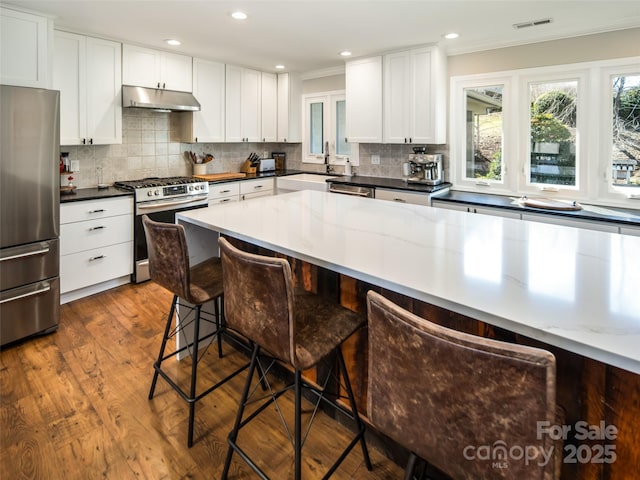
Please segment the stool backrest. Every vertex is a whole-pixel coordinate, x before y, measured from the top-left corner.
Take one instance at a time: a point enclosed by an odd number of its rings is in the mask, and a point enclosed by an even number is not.
[[[496,479],[501,478],[552,479],[554,474],[556,449],[553,440],[546,434],[539,435],[538,422],[547,422],[546,426],[555,425],[555,358],[549,351],[477,337],[440,326],[414,315],[372,291],[367,294],[369,331],[368,415],[374,427],[455,479]]]
[[[187,245],[184,229],[181,225],[153,221],[145,214],[142,219],[146,237],[149,263],[150,278],[163,287],[187,301],[195,303],[191,298],[189,289],[190,281],[190,269]]]
[[[295,323],[293,319],[293,286],[290,265],[285,259],[257,255],[241,251],[221,237],[219,241],[223,275],[225,318],[228,326],[245,336],[281,360],[291,364],[294,357],[292,340],[295,336]]]

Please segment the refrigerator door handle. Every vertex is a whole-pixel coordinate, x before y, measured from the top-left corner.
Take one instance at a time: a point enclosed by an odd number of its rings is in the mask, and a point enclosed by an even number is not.
[[[30,251],[24,252],[19,253],[0,258],[0,262],[21,258],[48,253],[50,249],[48,246],[42,249],[40,245],[37,250]]]
[[[51,289],[51,285],[47,282],[43,284],[39,284],[33,289],[35,287],[29,287],[27,292],[20,293],[12,297],[0,300],[0,304],[2,304],[18,300],[27,297],[47,292]],[[43,285],[42,288],[37,288]]]

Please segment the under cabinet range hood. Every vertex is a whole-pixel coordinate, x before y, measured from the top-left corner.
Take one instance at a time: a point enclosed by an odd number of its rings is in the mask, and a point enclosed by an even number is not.
[[[123,108],[139,108],[150,109],[158,111],[201,111],[201,105],[191,93],[178,91],[148,88],[136,86],[123,85],[122,90]]]

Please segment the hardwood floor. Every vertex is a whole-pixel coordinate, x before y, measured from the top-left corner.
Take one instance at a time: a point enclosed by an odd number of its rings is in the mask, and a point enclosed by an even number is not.
[[[147,399],[152,373],[152,362],[157,354],[171,295],[150,281],[140,285],[128,285],[61,306],[61,325],[56,333],[3,349],[0,353],[0,479],[15,479],[219,479],[227,449],[226,437],[232,426],[236,405],[245,376],[241,374],[199,402],[196,408],[194,446],[189,450],[186,445],[188,408],[186,403],[160,378],[153,401]],[[263,460],[267,472],[274,480],[292,478],[292,450],[275,411],[268,411],[241,433],[240,442],[244,441],[248,452]],[[348,442],[349,430],[322,413],[314,424],[304,450],[304,479],[319,478],[337,455],[335,451]],[[403,470],[370,445],[373,472],[366,471],[359,448],[354,448],[332,479],[383,479],[402,478]],[[221,378],[246,359],[226,344],[224,358],[220,360],[212,347],[206,354],[198,370],[203,385]],[[230,479],[257,478],[235,455]],[[174,373],[187,381],[189,373],[189,361],[173,364]],[[281,404],[286,412],[293,412],[292,402],[287,394]]]

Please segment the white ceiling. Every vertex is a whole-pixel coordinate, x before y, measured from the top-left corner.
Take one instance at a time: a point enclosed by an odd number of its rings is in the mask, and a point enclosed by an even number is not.
[[[310,72],[342,66],[344,61],[339,52],[347,50],[359,56],[421,44],[440,43],[452,54],[516,45],[640,26],[640,0],[606,1],[560,0],[500,0],[496,1],[474,0],[279,0],[194,1],[148,0],[129,1],[117,0],[3,0],[7,3],[53,16],[56,28],[187,54],[193,56],[256,68],[265,71],[275,71],[275,64],[284,64],[287,71]],[[551,24],[516,30],[512,24],[552,17]],[[242,22],[231,19],[229,14],[238,9],[245,11],[250,17]],[[168,38],[177,38],[183,42],[180,47],[170,47],[162,41]],[[457,40],[443,40],[442,36],[453,30],[461,35]]]

